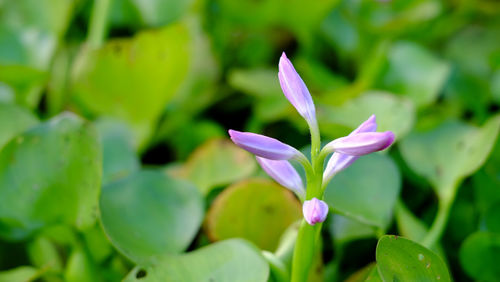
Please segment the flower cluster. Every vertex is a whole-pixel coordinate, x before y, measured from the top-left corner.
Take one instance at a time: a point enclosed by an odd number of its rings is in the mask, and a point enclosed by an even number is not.
[[[290,160],[296,160],[306,167],[311,167],[308,159],[298,150],[273,138],[253,133],[229,130],[229,134],[233,142],[240,147],[255,155],[259,164],[267,174],[280,184],[294,192],[303,202],[303,214],[306,221],[312,225],[325,220],[328,212],[328,205],[318,197],[322,198],[322,192],[318,195],[307,194],[302,180],[295,168],[291,165]],[[347,136],[336,139],[326,144],[318,154],[321,168],[323,168],[323,162],[326,156],[333,153],[327,164],[325,170],[321,172],[321,180],[323,187],[331,180],[333,176],[350,165],[361,156],[388,148],[393,142],[395,137],[391,131],[381,132],[376,132],[377,126],[375,116],[373,115]],[[319,140],[319,133],[315,107],[310,94],[305,84],[284,53],[280,57],[278,78],[285,96],[307,122],[311,131],[311,135],[317,135]],[[315,175],[307,175],[308,179]]]

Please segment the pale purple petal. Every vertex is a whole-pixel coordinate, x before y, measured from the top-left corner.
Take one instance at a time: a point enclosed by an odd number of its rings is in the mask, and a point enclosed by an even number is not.
[[[333,151],[353,156],[360,156],[385,149],[393,143],[395,136],[390,130],[385,132],[367,132],[359,133],[336,139],[326,145],[325,149],[329,151]]]
[[[302,180],[298,173],[295,169],[288,161],[284,160],[272,160],[259,157],[255,157],[263,170],[277,182],[283,186],[291,190],[299,196],[299,198],[303,199],[305,195],[305,192]]]
[[[339,153],[335,152],[332,156],[328,162],[323,175],[323,183],[328,183],[334,175],[348,167],[356,161],[359,157],[360,156],[352,156]]]
[[[238,146],[257,156],[273,160],[288,160],[300,155],[300,152],[294,148],[273,138],[268,137],[266,136],[248,132],[241,132],[233,130],[229,130],[229,134],[233,142]]]
[[[279,79],[283,92],[286,97],[304,119],[310,124],[316,124],[316,115],[314,103],[308,89],[303,81],[284,52],[283,53],[279,62],[279,74],[278,72]]]
[[[366,132],[375,132],[377,128],[376,117],[375,115],[371,115],[368,119],[359,126],[349,134],[349,136],[352,135],[359,133]]]
[[[334,175],[348,167],[357,160],[360,156],[352,156],[339,153],[335,152],[330,159],[327,164],[327,166],[324,172],[323,179],[323,183],[328,183]],[[377,128],[376,119],[375,115],[372,115],[364,122],[349,134],[348,137],[358,133],[369,132],[375,132]]]
[[[311,225],[315,225],[315,224],[320,222],[324,222],[327,216],[329,209],[327,204],[323,201],[316,199],[318,198],[314,198],[308,201],[304,201],[303,206],[303,211],[304,219]]]

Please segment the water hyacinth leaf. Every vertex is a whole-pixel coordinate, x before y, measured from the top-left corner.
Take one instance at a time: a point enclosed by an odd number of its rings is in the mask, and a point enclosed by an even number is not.
[[[261,254],[259,250],[254,246],[246,241],[238,239],[231,239],[210,245],[186,254],[165,258],[154,263],[145,265],[141,264],[132,270],[124,280],[125,282],[142,281],[158,282],[161,281],[169,282],[180,281],[188,282],[209,281],[226,282],[239,281],[244,282],[263,281],[267,281],[269,274],[269,265]]]
[[[202,222],[204,210],[202,198],[196,187],[187,182],[171,178],[161,171],[145,170],[136,172],[124,178],[104,186],[100,198],[101,221],[105,232],[114,246],[126,256],[136,263],[149,261],[157,257],[182,252],[187,248],[196,234]]]
[[[496,116],[489,119],[483,126],[479,128],[471,126],[459,121],[448,121],[431,130],[422,132],[413,132],[400,143],[400,148],[403,158],[411,169],[428,180],[441,198],[445,199],[453,196],[455,188],[459,181],[472,173],[482,165],[488,156],[496,140],[500,127],[500,116]]]
[[[486,229],[490,232],[500,234],[500,201],[492,205],[486,212],[484,216],[484,221]]]
[[[401,176],[397,167],[391,158],[385,155],[379,154],[372,154],[359,158],[356,162],[346,169],[335,176],[327,186],[325,192],[325,200],[333,210],[345,216],[363,223],[383,229],[387,227],[392,218],[392,211],[401,187]]]
[[[51,272],[57,272],[62,270],[63,263],[61,257],[58,252],[56,244],[46,237],[42,236],[37,236],[28,246],[28,253],[31,264],[41,269],[45,269]]]
[[[181,176],[196,184],[202,193],[207,194],[215,187],[228,184],[247,177],[253,173],[256,169],[256,162],[252,155],[239,148],[230,141],[226,139],[216,139],[208,141],[194,151],[188,159],[181,172]]]
[[[245,181],[239,182],[225,189],[216,199],[213,203],[208,213],[205,227],[208,235],[213,241],[223,240],[229,238],[238,237],[246,239],[252,242],[262,249],[270,251],[274,251],[278,245],[281,236],[288,226],[302,217],[301,205],[292,192],[269,180],[259,179],[251,179]]]
[[[446,265],[438,255],[422,246],[408,239],[392,235],[385,235],[379,239],[376,250],[376,258],[378,271],[381,277],[385,281],[452,281]]]
[[[100,140],[102,145],[103,159],[103,177],[102,181],[103,185],[114,181],[140,169],[140,162],[135,152],[132,135],[127,125],[122,122],[110,119],[100,119],[95,124],[100,136]]]
[[[339,131],[334,129],[334,125],[341,125],[351,129],[356,127],[368,118],[370,114],[375,114],[377,118],[377,129],[379,132],[390,130],[394,133],[397,139],[401,139],[412,129],[415,118],[415,109],[412,102],[408,99],[404,97],[400,97],[387,92],[377,91],[369,91],[356,98],[350,100],[339,106],[330,106],[323,104],[319,106],[318,113],[318,118],[324,132],[332,137],[338,137]]]
[[[166,25],[180,18],[184,14],[185,14],[191,5],[195,1],[191,0],[186,1],[180,0],[171,1],[153,0],[128,0],[134,4],[144,24],[148,26],[153,26],[157,27]]]
[[[10,104],[6,104],[0,103],[0,149],[13,137],[38,123],[38,118],[29,111],[19,106],[14,105]]]
[[[284,96],[277,78],[277,69],[253,69],[249,70],[239,69],[235,69],[229,73],[228,78],[229,84],[234,88],[242,92],[255,98],[256,100],[254,104],[255,115],[262,121],[273,121],[285,117],[288,113],[292,113],[294,109]]]
[[[89,227],[94,222],[101,182],[101,150],[96,130],[91,124],[70,113],[64,113],[38,125],[19,135],[6,144],[0,154],[0,235],[12,239],[19,239],[44,226],[59,223],[65,223],[81,228]]]
[[[375,229],[371,226],[338,214],[333,214],[333,219],[329,221],[329,225],[328,227],[332,236],[333,241],[337,244],[343,244],[354,240],[375,237]]]
[[[415,43],[407,42],[397,42],[388,52],[388,69],[383,78],[383,85],[395,93],[401,94],[411,99],[418,108],[432,103],[436,100],[438,94],[444,85],[449,74],[449,67],[448,63],[439,59],[421,46]]]
[[[500,259],[500,234],[487,232],[478,231],[470,235],[462,244],[459,254],[460,262],[467,274],[475,280],[482,281],[496,281],[500,275],[500,270],[498,267],[498,262]]]
[[[82,247],[75,247],[72,251],[68,258],[67,264],[64,273],[64,281],[70,282],[87,281],[97,281],[97,265],[94,264],[91,257],[89,257],[89,253],[85,251]]]
[[[0,282],[15,282],[34,281],[38,278],[43,271],[39,270],[38,269],[31,266],[21,266],[16,268],[8,270],[0,271]]]
[[[180,86],[187,75],[189,62],[189,52],[190,34],[188,28],[183,24],[177,23],[158,30],[141,32],[130,39],[117,39],[109,41],[99,49],[83,48],[75,61],[72,76],[72,87],[75,100],[79,106],[92,113],[117,118],[129,123],[135,135],[135,139],[140,146],[151,133],[152,126]]]

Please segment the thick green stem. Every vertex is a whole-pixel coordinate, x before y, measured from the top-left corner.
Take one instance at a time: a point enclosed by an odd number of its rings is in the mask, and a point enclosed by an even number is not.
[[[100,46],[103,42],[105,38],[105,34],[108,14],[109,14],[110,0],[94,0],[93,8],[91,15],[89,28],[87,40],[88,43],[91,47],[96,48]]]
[[[314,258],[318,241],[319,240],[322,223],[318,223],[314,225],[310,225],[304,220],[302,220],[293,254],[291,282],[302,282],[306,281]],[[317,124],[310,124],[311,138],[311,157],[312,169],[306,170],[307,183],[306,194],[306,199],[309,200],[313,198],[322,199],[322,184],[323,164],[324,158],[319,155],[321,144],[319,130]]]

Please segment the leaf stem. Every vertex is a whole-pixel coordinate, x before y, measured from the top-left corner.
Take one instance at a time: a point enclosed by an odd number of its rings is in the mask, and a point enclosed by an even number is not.
[[[439,240],[446,226],[454,197],[450,197],[448,198],[444,198],[440,200],[436,217],[429,231],[426,235],[422,241],[422,245],[428,248],[430,248],[436,244]]]
[[[108,14],[109,14],[110,0],[94,0],[94,2],[90,19],[89,29],[87,37],[87,43],[93,48],[100,47],[103,42],[105,38],[105,34]]]

